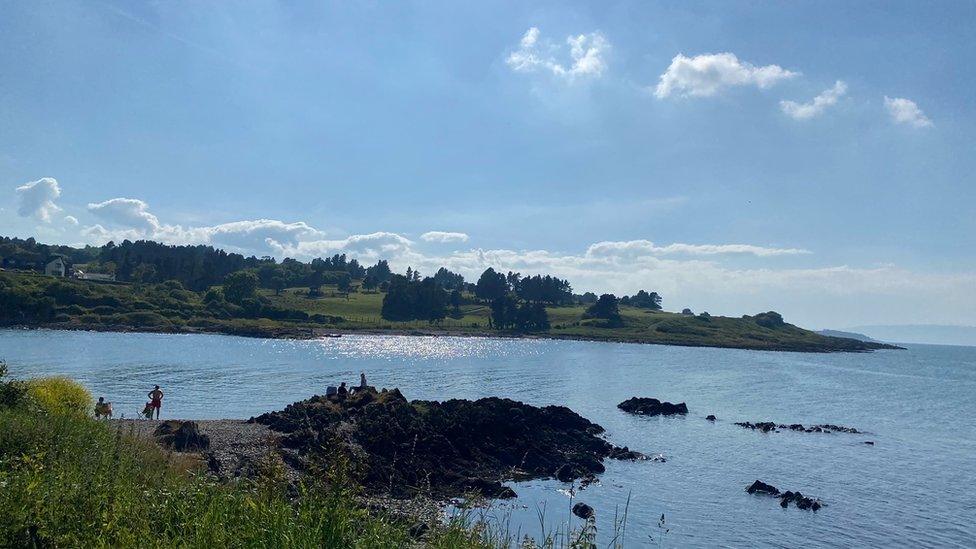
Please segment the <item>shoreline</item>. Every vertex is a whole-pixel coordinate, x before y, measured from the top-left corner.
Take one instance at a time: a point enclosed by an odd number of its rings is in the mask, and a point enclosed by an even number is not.
[[[71,324],[21,325],[0,326],[6,329],[71,331],[189,335],[197,334],[222,335],[266,339],[312,340],[345,335],[384,335],[426,337],[446,337],[555,340],[670,346],[780,352],[823,353],[865,353],[880,350],[905,350],[905,347],[884,343],[861,342],[864,348],[854,349],[805,345],[787,346],[748,346],[725,345],[690,342],[662,342],[630,337],[599,337],[570,334],[532,334],[478,331],[474,332],[431,329],[377,329],[373,328],[353,329],[346,328],[326,329],[314,327],[290,326],[259,328],[182,327],[178,328],[166,327],[111,325],[83,326]]]

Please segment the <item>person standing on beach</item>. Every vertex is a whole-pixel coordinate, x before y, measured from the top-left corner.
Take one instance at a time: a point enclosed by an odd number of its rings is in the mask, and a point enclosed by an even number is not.
[[[151,408],[155,411],[156,419],[159,419],[162,401],[164,394],[161,390],[159,385],[155,385],[153,390],[148,393],[148,397],[151,399],[150,404]]]

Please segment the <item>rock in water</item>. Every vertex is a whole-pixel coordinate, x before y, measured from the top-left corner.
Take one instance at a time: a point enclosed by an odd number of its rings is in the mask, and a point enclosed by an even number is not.
[[[865,434],[855,428],[829,424],[814,425],[807,427],[801,424],[776,424],[772,422],[759,422],[755,423],[747,422],[736,422],[735,425],[754,430],[758,430],[765,433],[780,430],[788,430],[796,432],[815,433],[833,433],[837,432],[855,434]]]
[[[746,491],[751,494],[757,493],[773,495],[779,495],[779,490],[775,487],[771,485],[765,483],[757,479],[753,484],[747,487]]]
[[[712,421],[712,422],[716,421],[716,416],[714,415],[709,415],[704,418],[708,421]]]
[[[419,492],[430,492],[433,496],[454,497],[477,491],[488,497],[511,497],[515,494],[501,482],[555,477],[567,482],[604,472],[603,458],[642,459],[642,454],[614,446],[599,436],[604,429],[562,406],[537,407],[503,398],[486,398],[478,400],[408,401],[398,390],[357,392],[343,400],[318,396],[252,419],[284,434],[281,438],[285,461],[305,471],[345,462],[352,476],[369,492],[407,498]]]
[[[786,491],[781,493],[776,487],[765,483],[757,479],[753,484],[746,488],[746,491],[751,494],[757,494],[770,496],[779,498],[781,507],[786,508],[792,502],[798,509],[818,511],[823,505],[819,500],[805,496],[799,492]]]
[[[180,452],[191,452],[207,450],[211,444],[208,436],[199,432],[198,424],[192,421],[166,420],[154,430],[153,436],[160,444]]]
[[[618,404],[618,408],[626,412],[639,415],[647,415],[651,416],[664,415],[687,414],[688,409],[685,403],[673,404],[669,402],[663,402],[653,398],[634,397]]]
[[[572,513],[581,519],[588,520],[594,517],[595,513],[594,509],[590,506],[581,502],[577,502],[572,508]]]

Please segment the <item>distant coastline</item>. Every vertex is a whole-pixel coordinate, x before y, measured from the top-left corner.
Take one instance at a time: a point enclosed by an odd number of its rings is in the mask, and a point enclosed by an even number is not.
[[[540,339],[671,346],[787,352],[824,353],[845,352],[871,352],[877,350],[904,350],[904,347],[883,343],[865,342],[842,338],[828,338],[835,341],[822,343],[787,343],[763,346],[758,344],[753,346],[688,341],[684,342],[666,342],[609,334],[603,336],[544,333],[520,333],[480,330],[447,330],[434,327],[426,328],[362,329],[346,328],[326,329],[314,327],[284,326],[241,327],[237,326],[210,327],[186,327],[132,326],[119,325],[107,326],[84,326],[73,324],[47,324],[43,325],[14,325],[0,326],[0,329],[26,330],[81,331],[113,333],[139,333],[184,335],[201,334],[273,339],[311,340],[343,335],[441,337],[516,339]]]

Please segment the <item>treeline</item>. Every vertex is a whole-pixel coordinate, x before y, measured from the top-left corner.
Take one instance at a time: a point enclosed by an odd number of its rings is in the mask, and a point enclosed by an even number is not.
[[[591,292],[575,296],[568,280],[549,275],[523,275],[517,272],[503,273],[488,267],[474,283],[467,282],[463,276],[443,267],[427,278],[409,266],[405,275],[395,274],[385,259],[367,267],[341,253],[305,262],[290,258],[279,261],[271,257],[246,256],[203,245],[167,245],[147,240],[111,242],[101,247],[76,248],[38,244],[34,239],[0,238],[0,261],[18,268],[37,269],[55,256],[61,256],[71,265],[84,264],[87,271],[113,273],[118,281],[145,284],[158,284],[170,281],[179,282],[180,288],[201,293],[222,286],[219,291],[208,293],[204,302],[207,313],[219,317],[306,320],[294,311],[285,312],[276,310],[255,292],[260,288],[281,292],[285,288],[308,287],[308,297],[322,296],[321,287],[328,285],[346,293],[359,290],[384,292],[381,316],[390,321],[426,320],[435,323],[449,316],[461,318],[460,306],[473,300],[490,307],[490,325],[496,329],[522,331],[543,331],[550,328],[545,306],[589,305],[588,317],[602,319],[611,324],[620,323],[619,305],[660,311],[662,300],[658,293],[641,290],[634,295],[617,298],[609,293],[599,297]],[[39,319],[56,314],[50,302],[18,298],[18,314]],[[243,297],[235,295],[235,284],[245,279],[255,287]],[[11,302],[16,289],[6,288],[6,299]]]
[[[54,258],[59,256],[63,258],[69,263],[84,263],[97,259],[101,248],[89,246],[81,248],[59,245],[50,245],[38,243],[34,238],[23,239],[10,237],[0,237],[0,266],[7,268],[36,269],[42,269],[45,264]]]

